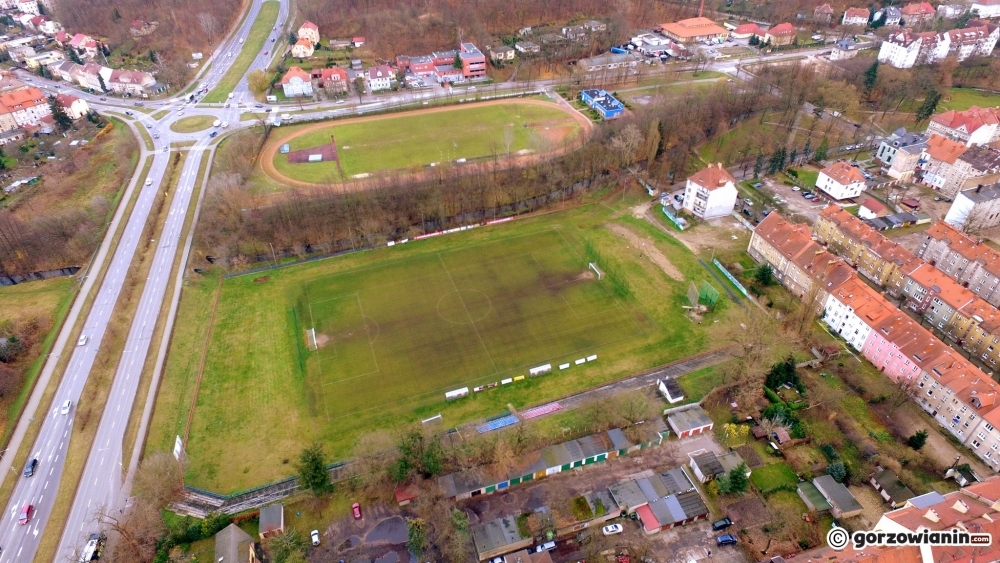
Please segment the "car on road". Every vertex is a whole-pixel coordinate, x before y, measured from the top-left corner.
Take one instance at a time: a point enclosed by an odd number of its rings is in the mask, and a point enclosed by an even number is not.
[[[264,54],[265,56],[269,54],[269,51],[265,51]]]
[[[146,187],[147,186],[152,185],[152,180],[151,178],[147,178],[145,182]]]
[[[346,103],[345,100],[337,100],[335,103],[335,105],[340,105]]]
[[[127,110],[123,113],[128,116],[132,116],[134,114],[130,111]]]
[[[228,98],[230,99],[234,98],[234,94],[235,93],[231,92],[228,94]]]
[[[716,521],[712,523],[712,527],[713,531],[719,531],[729,527],[733,525],[733,521],[730,518],[726,517]]]
[[[159,135],[158,133],[154,133],[153,136],[154,139],[159,139]]]
[[[272,44],[274,41],[275,43],[275,39],[273,36],[271,39]]]
[[[225,108],[230,108],[231,104],[227,102],[225,105]]]
[[[361,520],[363,517],[360,503],[353,503],[352,508],[353,516],[355,520]]]
[[[165,153],[169,152],[169,147],[165,146],[163,149],[164,154]]]
[[[184,114],[184,110],[182,109],[183,110],[179,110],[177,114],[179,116],[183,116]]]
[[[135,102],[134,105],[136,107],[142,107],[143,105],[143,103],[141,102]]]
[[[60,410],[60,414],[65,415],[66,415],[70,412],[72,405],[72,401],[70,400],[66,400],[63,404]]]
[[[606,536],[615,535],[623,532],[624,530],[622,524],[612,524],[602,527],[602,533]]]
[[[258,109],[263,108],[263,105],[261,104],[255,104],[254,107]]]
[[[36,457],[28,461],[24,469],[23,473],[24,477],[29,477],[33,476],[36,470],[40,460]]]
[[[99,100],[102,101],[106,101],[106,97],[100,97]]]
[[[725,534],[717,538],[717,545],[723,546],[724,545],[734,545],[738,543],[738,536],[731,534]]]
[[[19,516],[18,522],[20,525],[24,525],[28,524],[34,511],[33,505],[27,503],[22,509]]]
[[[217,136],[218,132],[216,131],[212,131],[209,136],[211,138],[213,138]]]
[[[88,340],[88,336],[86,335],[81,335],[78,340],[77,346],[82,346],[86,344]]]
[[[241,45],[244,41],[244,39],[242,38],[241,39],[240,37],[239,42]]]
[[[313,530],[310,535],[312,544],[314,546],[319,546],[321,542],[320,541],[320,535],[318,530]]]

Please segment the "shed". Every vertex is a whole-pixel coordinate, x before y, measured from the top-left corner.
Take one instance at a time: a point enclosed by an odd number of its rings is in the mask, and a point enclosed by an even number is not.
[[[722,464],[714,452],[708,452],[691,457],[690,462],[690,466],[695,476],[700,482],[704,483],[715,478],[725,472]]]
[[[751,428],[751,432],[755,440],[760,440],[768,437],[768,433],[763,427],[759,426],[755,426]]]
[[[400,506],[405,506],[409,504],[419,496],[419,491],[416,486],[412,485],[402,486],[396,488],[395,493],[395,499],[399,507]]]
[[[612,452],[617,452],[617,455],[626,455],[635,445],[630,442],[620,428],[613,428],[607,431],[608,437],[612,445]]]
[[[689,409],[668,415],[668,423],[678,438],[684,438],[696,435],[712,430],[714,423],[704,410],[700,406],[696,405]]]
[[[277,502],[276,504],[268,505],[260,509],[259,524],[259,532],[262,539],[284,534],[284,515],[283,504]]]
[[[723,471],[727,473],[737,468],[741,465],[745,463],[743,459],[739,453],[735,451],[731,451],[718,457],[718,460],[722,467]],[[751,472],[748,466],[746,466],[746,476],[749,477]]]
[[[506,516],[472,526],[470,532],[480,561],[485,561],[498,556],[524,549],[532,545],[534,539],[529,535],[523,537],[517,525],[516,516]]]
[[[883,470],[874,474],[870,480],[871,484],[890,505],[893,508],[898,508],[915,496],[913,492],[901,482],[897,475],[891,471],[887,470]]]
[[[786,428],[782,427],[777,427],[773,433],[773,437],[779,445],[791,441],[791,438]]]
[[[821,492],[817,489],[813,483],[805,481],[799,483],[797,489],[797,494],[803,501],[810,510],[818,512],[830,511],[831,507]]]
[[[657,380],[657,386],[660,393],[668,403],[673,404],[682,401],[684,398],[684,393],[673,377],[669,377],[662,380]]]
[[[870,197],[864,201],[859,208],[858,213],[858,217],[862,219],[873,219],[885,215],[887,212],[887,208],[880,202]]]
[[[812,480],[815,486],[831,506],[831,513],[836,518],[849,518],[861,514],[863,507],[846,487],[842,484],[837,482],[829,475],[824,475]]]
[[[253,537],[234,523],[232,523],[215,535],[214,561],[220,563],[257,563],[260,559]]]
[[[904,206],[914,210],[918,209],[920,205],[919,200],[915,198],[904,198],[899,202]]]

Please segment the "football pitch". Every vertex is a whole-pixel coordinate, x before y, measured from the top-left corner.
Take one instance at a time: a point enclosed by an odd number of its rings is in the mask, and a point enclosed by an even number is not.
[[[557,229],[443,252],[384,265],[310,280],[302,284],[297,316],[302,324],[297,332],[304,355],[305,377],[329,418],[355,416],[361,411],[379,409],[404,397],[442,399],[445,392],[459,387],[483,385],[530,373],[529,368],[549,363],[559,365],[597,352],[601,346],[642,334],[640,328],[627,315],[605,284],[599,283],[586,261],[567,244]]]
[[[335,144],[338,162],[325,157],[323,162],[290,163],[288,154],[274,154],[271,161],[276,172],[293,180],[314,183],[338,182],[356,175],[457,161],[461,159],[471,160],[496,154],[541,154],[562,148],[564,141],[573,139],[580,134],[581,126],[576,116],[556,104],[534,100],[515,100],[455,108],[436,108],[403,114],[362,118],[341,122],[295,126],[291,133],[282,130],[275,133],[281,138],[271,145],[287,144],[292,152]]]

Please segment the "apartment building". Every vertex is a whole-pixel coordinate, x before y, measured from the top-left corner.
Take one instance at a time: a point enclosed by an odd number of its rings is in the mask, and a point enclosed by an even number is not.
[[[959,142],[936,135],[932,135],[921,157],[924,163],[921,167],[923,171],[922,182],[935,188],[950,197],[954,197],[961,190],[976,186],[989,176],[1000,173],[1000,151],[987,146],[967,146]]]
[[[977,232],[1000,225],[1000,182],[992,184],[980,184],[975,187],[960,191],[955,197],[952,205],[943,220],[961,230],[972,232]]]
[[[922,262],[905,248],[886,238],[870,226],[836,205],[828,205],[819,215],[813,227],[816,240],[825,245],[833,253],[841,257],[849,264],[857,268],[858,273],[880,286],[898,295],[902,288],[904,275],[916,269]]]
[[[730,215],[733,211],[738,196],[738,192],[735,186],[736,179],[719,163],[707,167],[699,171],[687,179],[683,200],[683,207],[691,212],[700,219],[708,219]]]
[[[917,256],[930,264],[995,307],[1000,307],[1000,253],[977,239],[973,239],[948,222],[937,222],[924,232],[924,239],[916,252]]]
[[[950,110],[932,116],[927,127],[927,134],[936,134],[951,139],[960,141],[967,146],[986,144],[1000,140],[1000,107],[986,108],[972,106],[967,110],[962,111]]]

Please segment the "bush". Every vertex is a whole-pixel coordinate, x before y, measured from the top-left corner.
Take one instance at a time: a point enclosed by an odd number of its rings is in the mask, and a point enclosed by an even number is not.
[[[843,461],[838,460],[829,464],[826,472],[838,482],[842,482],[847,476],[847,470]]]
[[[915,450],[920,450],[926,443],[928,436],[928,432],[924,430],[920,430],[908,438],[907,442],[909,446]]]

